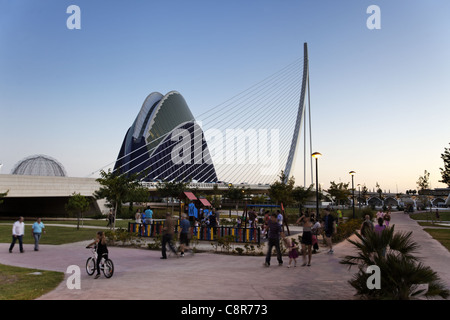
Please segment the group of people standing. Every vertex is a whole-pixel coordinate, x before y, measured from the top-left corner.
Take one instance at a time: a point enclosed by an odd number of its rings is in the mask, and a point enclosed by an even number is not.
[[[371,217],[368,215],[365,216],[365,219],[360,228],[360,233],[363,237],[364,236],[366,235],[368,231],[373,231],[377,233],[377,234],[381,234],[383,230],[384,230],[389,226],[391,219],[391,215],[390,211],[385,212],[381,211],[376,212],[376,219],[377,223],[375,225],[372,221]]]
[[[316,218],[314,213],[310,214],[308,211],[300,217],[296,223],[303,226],[302,236],[300,241],[302,250],[303,262],[302,266],[311,266],[312,253],[315,253],[318,249],[318,235],[323,233],[329,249],[328,254],[333,254],[334,252],[332,248],[332,236],[336,231],[336,227],[335,218],[332,216],[330,211],[326,208],[324,218],[320,221]],[[264,265],[269,268],[273,247],[276,249],[279,266],[283,265],[282,256],[280,246],[280,238],[284,241],[286,248],[288,249],[289,263],[288,268],[294,261],[294,268],[296,265],[296,260],[299,256],[299,246],[295,243],[293,239],[285,236],[282,226],[282,219],[280,219],[281,212],[278,212],[271,215],[269,220],[265,224],[265,229],[267,233],[268,241],[268,250],[266,256]]]
[[[150,207],[151,206],[147,206],[146,210],[143,211],[145,212],[141,212],[140,209],[138,209],[135,215],[135,222],[138,224],[143,224],[141,225],[145,228],[144,229],[148,226],[146,225],[151,225],[153,222],[153,212]]]
[[[12,241],[9,248],[9,253],[11,253],[17,241],[19,242],[19,251],[24,254],[23,243],[23,238],[25,234],[25,230],[24,217],[21,216],[13,225],[12,230]],[[34,251],[39,251],[39,242],[43,233],[45,233],[45,225],[42,223],[41,218],[37,218],[35,222],[33,223],[32,228],[32,234],[35,242],[34,247]]]

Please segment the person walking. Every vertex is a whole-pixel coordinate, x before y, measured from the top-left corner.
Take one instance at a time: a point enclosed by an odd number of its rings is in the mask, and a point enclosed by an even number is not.
[[[379,235],[381,235],[382,231],[386,229],[386,225],[385,227],[383,218],[378,218],[377,222],[379,223],[374,227],[374,231]]]
[[[334,252],[332,246],[332,236],[335,232],[336,230],[334,217],[332,216],[330,210],[326,209],[325,210],[324,225],[325,237],[327,244],[327,245],[329,249],[328,254],[333,254]]]
[[[113,215],[112,210],[111,208],[108,214],[107,218],[108,224],[107,222],[107,227],[112,227],[113,224],[112,223]]]
[[[45,234],[45,225],[41,222],[41,218],[37,218],[37,220],[32,226],[32,231],[35,242],[34,251],[39,251],[39,242],[43,231]]]
[[[12,231],[12,240],[11,244],[9,248],[9,252],[12,253],[12,249],[13,249],[17,240],[19,241],[19,248],[21,253],[24,253],[23,246],[24,226],[24,217],[20,216],[18,221],[17,221],[13,224]]]
[[[171,215],[168,211],[168,213],[166,213],[166,218],[163,229],[162,242],[162,255],[161,259],[167,259],[166,249],[166,245],[169,245],[170,250],[175,253],[176,256],[178,257],[177,251],[173,245],[172,241],[174,233],[174,223]]]
[[[189,220],[187,220],[187,216],[186,214],[182,214],[182,218],[180,222],[179,231],[180,252],[181,252],[180,256],[184,258],[184,255],[185,249],[189,249],[189,239],[191,232],[192,229]]]
[[[389,227],[390,219],[391,221],[391,215],[390,211],[387,211],[387,212],[384,216],[383,218],[385,223],[386,227]]]
[[[375,233],[380,237],[381,237],[382,233],[386,228],[385,224],[384,226],[384,222],[383,218],[378,218],[378,223],[374,228]],[[385,257],[386,251],[386,247],[383,247],[381,253],[382,256]]]
[[[364,238],[367,234],[367,233],[374,230],[374,226],[372,221],[371,220],[369,215],[367,215],[366,214],[365,219],[360,228],[360,233]]]
[[[268,222],[268,249],[265,260],[265,266],[269,268],[270,264],[271,256],[273,247],[277,248],[276,249],[279,266],[282,266],[283,262],[282,257],[280,246],[280,234],[282,234],[282,229],[281,225],[277,222],[277,214],[273,214]]]

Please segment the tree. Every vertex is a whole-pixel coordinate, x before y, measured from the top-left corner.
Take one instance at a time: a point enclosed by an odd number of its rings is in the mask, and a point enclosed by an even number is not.
[[[332,199],[336,202],[337,205],[344,204],[348,201],[348,197],[349,197],[351,193],[349,189],[348,190],[349,183],[345,183],[341,182],[336,184],[333,180],[332,182],[331,180],[329,189],[327,191],[330,195]]]
[[[417,182],[416,183],[419,191],[418,191],[420,195],[424,190],[426,190],[430,188],[430,173],[425,170],[424,172],[424,176],[419,176],[419,178]]]
[[[361,190],[361,195],[365,202],[365,204],[367,204],[367,200],[369,197],[368,193],[369,191],[365,184],[364,184]]]
[[[289,205],[294,201],[292,192],[294,188],[295,181],[294,177],[287,179],[287,178],[283,170],[282,170],[279,176],[279,180],[270,185],[268,192],[271,199],[277,204],[283,203],[284,207]]]
[[[9,191],[8,189],[6,192],[2,193],[0,193],[0,204],[4,203],[3,202],[3,198],[4,198],[8,195]]]
[[[138,189],[143,188],[140,184],[138,180],[138,176],[139,175],[135,174],[128,176],[121,174],[117,171],[112,172],[110,169],[107,173],[103,169],[100,172],[101,177],[95,180],[101,185],[100,189],[94,192],[94,197],[97,199],[101,199],[106,198],[109,203],[114,207],[114,218],[113,227],[115,230],[115,222],[117,217],[117,213],[121,211],[121,207],[123,202],[130,199],[130,195]]]
[[[299,204],[300,211],[301,210],[306,202],[310,197],[314,196],[313,186],[312,184],[307,188],[300,186],[295,187],[292,191],[292,195],[293,199]]]
[[[444,168],[440,168],[442,178],[443,179],[438,182],[442,182],[446,184],[447,184],[448,187],[450,187],[450,148],[445,148],[444,154],[443,152],[441,155],[441,157],[444,162]]]
[[[288,179],[283,170],[282,170],[279,176],[279,180],[270,185],[268,192],[271,199],[277,204],[282,204],[285,208],[293,202],[293,192],[295,181],[294,177],[292,176]],[[283,223],[286,227],[289,235],[290,235],[288,224],[284,210],[280,210],[283,216]]]
[[[382,194],[383,192],[378,182],[376,182],[376,191],[379,195],[379,197],[382,201],[383,199]]]
[[[213,189],[213,195],[210,197],[211,201],[210,201],[212,205],[214,208],[218,208],[221,204],[221,195],[222,193],[219,189],[217,184],[214,184]]]
[[[188,183],[183,182],[169,181],[165,181],[163,182],[159,182],[157,185],[157,191],[160,196],[160,197],[165,198],[167,199],[167,208],[168,206],[168,200],[169,197],[173,198],[174,197],[179,198],[186,188],[188,184]],[[172,202],[172,215],[173,213],[173,200]]]
[[[82,217],[84,212],[88,211],[90,206],[90,202],[88,198],[84,196],[83,196],[79,193],[74,192],[69,198],[68,202],[65,206],[67,212],[73,212],[77,214],[77,229],[79,229],[80,221]]]
[[[135,203],[133,202],[147,202],[149,199],[150,193],[148,189],[143,187],[141,188],[137,188],[130,190],[130,192],[127,196],[127,198],[123,201],[125,202],[129,202],[129,213],[132,218],[134,218],[134,213],[133,215],[134,208],[133,204]]]
[[[237,188],[230,184],[228,187],[228,188],[225,192],[224,190],[223,196],[234,202],[235,204],[236,211],[238,211],[238,205],[239,201],[244,200],[245,188]]]

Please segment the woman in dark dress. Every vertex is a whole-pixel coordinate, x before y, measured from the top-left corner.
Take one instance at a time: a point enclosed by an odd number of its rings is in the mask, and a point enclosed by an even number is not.
[[[311,264],[312,250],[312,231],[311,233],[312,222],[311,224],[309,213],[305,213],[298,221],[303,223],[303,232],[301,241],[302,247],[303,258],[303,262],[302,266],[310,266]],[[306,263],[306,254],[308,254],[308,263]]]

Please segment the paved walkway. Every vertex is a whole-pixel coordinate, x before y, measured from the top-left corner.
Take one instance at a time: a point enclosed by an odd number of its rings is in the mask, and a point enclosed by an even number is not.
[[[269,269],[263,266],[264,256],[242,256],[207,253],[188,254],[183,258],[170,257],[166,260],[160,260],[160,252],[140,249],[110,247],[110,256],[115,265],[115,274],[111,279],[101,278],[97,279],[87,276],[84,263],[91,252],[85,248],[87,242],[59,245],[40,245],[40,252],[33,252],[33,245],[24,245],[26,252],[22,254],[18,253],[17,244],[13,254],[8,253],[8,244],[0,244],[0,263],[17,266],[66,272],[68,265],[78,265],[81,270],[81,289],[68,289],[64,280],[55,290],[39,298],[47,300],[84,299],[125,299],[228,300],[260,300],[264,299],[283,300],[318,299],[346,300],[354,299],[354,289],[347,283],[356,271],[353,267],[350,271],[338,262],[346,255],[353,253],[352,245],[345,241],[335,246],[335,253],[331,255],[327,254],[325,248],[321,248],[322,252],[313,256],[311,267],[301,267],[301,258],[298,259],[297,268],[287,268],[288,258],[284,256],[284,267],[279,267],[276,262],[276,258],[272,256],[272,265]],[[424,257],[424,261],[440,274],[450,288],[450,253],[436,241],[431,238],[418,224],[407,216],[400,214],[393,214],[392,223],[396,225],[397,230],[412,230],[415,240],[422,244],[420,255]]]

